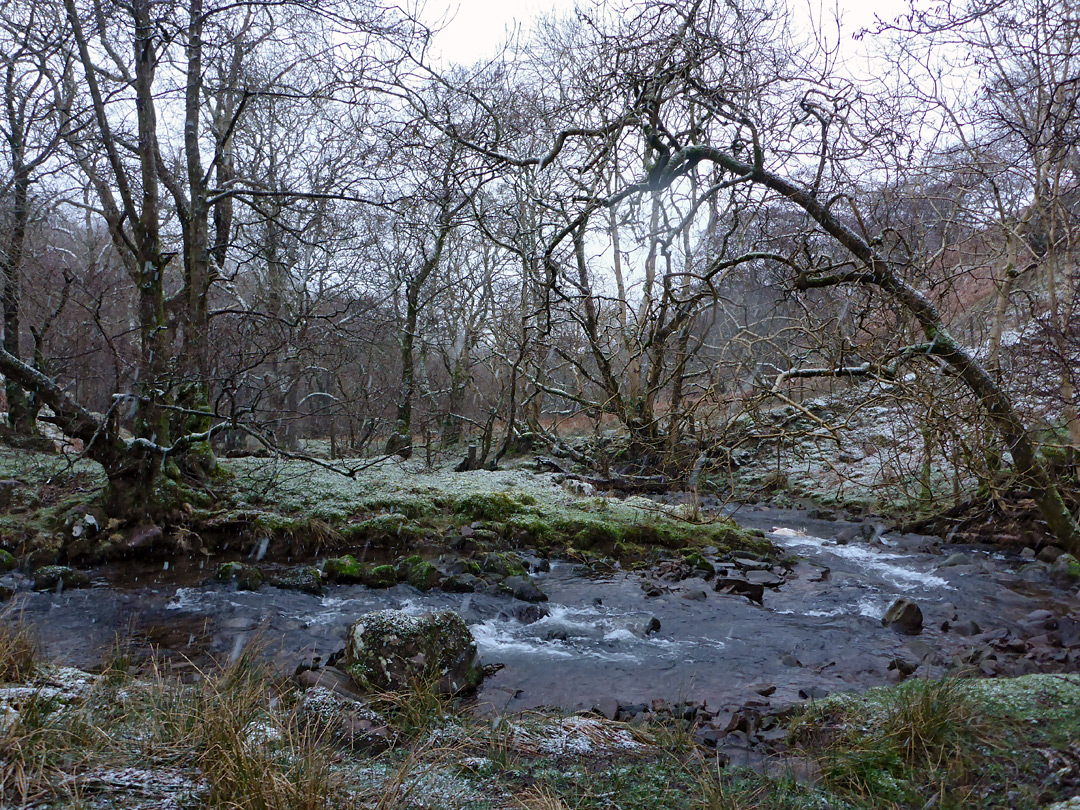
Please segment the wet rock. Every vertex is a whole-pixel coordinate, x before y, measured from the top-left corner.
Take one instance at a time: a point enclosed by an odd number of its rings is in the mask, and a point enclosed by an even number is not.
[[[981,629],[977,623],[969,619],[963,620],[950,624],[950,628],[951,632],[964,636],[973,636],[980,633]]]
[[[441,587],[443,591],[451,593],[470,593],[475,592],[482,582],[479,578],[467,572],[453,574],[445,579],[442,583]]]
[[[903,634],[914,635],[922,632],[923,622],[923,615],[919,606],[912,600],[902,597],[894,601],[881,620],[883,625]]]
[[[609,720],[615,720],[618,715],[620,707],[619,701],[610,697],[608,698],[602,698],[596,701],[590,711]]]
[[[351,555],[343,555],[345,556],[327,559],[323,568],[323,575],[329,582],[344,584],[355,584],[360,582],[362,577],[362,565]]]
[[[398,691],[409,689],[416,680],[433,680],[438,691],[444,695],[475,690],[484,677],[475,642],[462,617],[451,611],[413,615],[395,609],[370,612],[358,620],[347,631],[344,663],[342,667],[359,687],[367,689]]]
[[[1061,553],[1051,564],[1049,573],[1052,581],[1059,584],[1067,585],[1080,581],[1080,560],[1068,553]]]
[[[895,671],[899,673],[905,678],[911,675],[916,671],[918,664],[903,657],[897,656],[890,661],[887,668],[890,671]]]
[[[503,577],[517,576],[524,577],[527,573],[527,566],[524,560],[518,555],[511,552],[490,552],[481,556],[478,561],[481,571]]]
[[[757,694],[767,697],[775,693],[776,687],[774,684],[766,682],[757,682],[750,684],[749,688]]]
[[[5,602],[13,598],[15,591],[12,587],[6,585],[0,584],[0,602]]]
[[[271,578],[270,584],[281,589],[298,591],[314,595],[321,595],[323,591],[321,572],[313,566],[300,566],[292,569],[288,569],[278,573]]]
[[[397,578],[402,581],[423,592],[429,591],[440,583],[443,578],[434,564],[425,560],[417,554],[401,560],[396,567]]]
[[[1055,545],[1048,545],[1039,550],[1036,556],[1036,560],[1049,564],[1054,563],[1061,555],[1065,554],[1065,550]]]
[[[0,549],[0,572],[9,572],[13,570],[17,567],[17,562],[15,557],[8,551]]]
[[[89,576],[85,573],[67,566],[55,565],[47,565],[39,568],[33,572],[33,589],[37,591],[59,590],[81,588],[87,587],[90,583]]]
[[[1030,547],[1026,547],[1021,550],[1020,555],[1021,559],[1028,560],[1033,560],[1037,557],[1035,550]]]
[[[937,566],[941,568],[968,565],[974,562],[967,554],[959,553],[953,553]]]
[[[603,637],[603,629],[596,625],[588,625],[575,623],[564,620],[548,620],[536,625],[537,637],[544,641],[551,641],[555,640],[566,641],[572,638],[580,638],[599,639]]]
[[[725,577],[718,577],[714,586],[715,592],[744,596],[756,604],[763,605],[764,586],[759,583],[752,583],[743,578]]]
[[[776,588],[784,584],[784,578],[770,571],[762,570],[752,570],[746,572],[745,579],[752,584],[759,584],[765,587]]]
[[[825,509],[815,508],[809,510],[806,515],[807,518],[812,520],[837,521],[837,516],[833,511]]]
[[[699,726],[694,729],[692,736],[695,743],[701,746],[712,749],[717,748],[720,742],[727,736],[727,732],[716,728]]]
[[[712,563],[705,559],[702,554],[695,550],[684,555],[683,562],[690,568],[692,573],[703,575],[707,578],[712,577],[715,573],[715,568]]]
[[[227,562],[220,565],[215,573],[215,579],[222,582],[236,582],[238,589],[254,591],[259,589],[264,581],[264,574],[258,567],[244,564],[239,562]]]
[[[509,576],[499,585],[499,590],[512,594],[515,599],[533,603],[547,601],[548,597],[533,583],[527,577],[519,576]]]
[[[621,628],[627,630],[633,635],[639,638],[644,638],[653,633],[658,632],[661,628],[661,624],[659,620],[656,616],[649,614],[642,614],[622,617],[618,622]]]
[[[799,690],[798,694],[801,699],[806,700],[818,700],[828,696],[829,691],[817,686],[808,686]]]
[[[780,663],[788,667],[802,667],[803,665],[801,661],[792,653],[784,654],[780,659]]]
[[[698,602],[707,600],[708,596],[706,591],[701,589],[691,589],[680,592],[680,595],[684,600]]]
[[[919,639],[911,639],[904,644],[912,654],[922,663],[941,664],[941,658],[933,648],[923,641]]]
[[[1063,647],[1070,648],[1080,647],[1080,619],[1072,617],[1065,617],[1058,621],[1057,630],[1058,637],[1060,642]]]
[[[364,571],[361,576],[361,580],[362,584],[369,588],[376,589],[382,589],[392,587],[398,583],[398,576],[397,569],[391,565],[378,565]]]
[[[499,617],[504,620],[514,620],[519,622],[524,625],[532,624],[550,615],[549,609],[546,605],[538,604],[528,604],[526,605],[514,605],[500,612]]]

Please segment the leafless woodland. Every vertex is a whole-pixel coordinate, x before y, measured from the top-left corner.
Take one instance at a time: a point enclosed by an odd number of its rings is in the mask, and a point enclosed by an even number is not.
[[[476,65],[447,65],[429,58],[432,31],[396,6],[363,0],[225,2],[221,0],[6,0],[0,8],[4,104],[2,158],[3,371],[11,442],[32,442],[44,421],[106,470],[110,508],[120,513],[165,507],[162,482],[212,482],[217,456],[240,451],[303,456],[317,443],[345,472],[384,452],[462,458],[471,442],[476,466],[492,466],[525,449],[566,454],[604,474],[662,475],[675,485],[726,469],[749,439],[780,442],[787,427],[768,416],[786,408],[822,437],[822,452],[843,453],[845,420],[869,395],[915,427],[914,475],[952,481],[955,501],[1003,479],[1032,494],[1053,534],[1075,551],[1080,535],[1070,501],[1080,440],[1077,410],[1078,296],[1075,237],[1080,197],[1080,9],[1073,0],[974,0],[917,10],[861,34],[889,68],[862,79],[843,60],[846,30],[795,24],[781,3],[590,1]],[[832,396],[826,418],[806,403]]]

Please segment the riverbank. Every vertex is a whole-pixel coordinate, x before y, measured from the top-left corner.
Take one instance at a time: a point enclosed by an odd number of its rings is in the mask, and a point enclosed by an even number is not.
[[[265,669],[250,650],[224,669],[174,676],[166,666],[131,669],[121,650],[95,674],[33,661],[25,639],[7,625],[0,640],[0,793],[12,807],[182,809],[201,807],[276,810],[343,808],[468,810],[608,810],[793,808],[1045,808],[1080,793],[1080,761],[1076,720],[1080,713],[1080,676],[1036,675],[1000,680],[915,680],[894,688],[818,701],[773,715],[771,754],[740,758],[738,751],[713,750],[695,742],[709,725],[693,710],[650,712],[630,722],[614,722],[597,713],[536,712],[478,717],[473,702],[440,700],[422,686],[410,693],[362,698],[320,687],[305,690]]]

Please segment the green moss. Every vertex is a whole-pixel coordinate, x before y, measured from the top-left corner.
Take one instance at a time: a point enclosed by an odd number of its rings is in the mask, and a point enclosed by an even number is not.
[[[254,591],[259,589],[265,580],[262,570],[257,567],[233,561],[220,564],[215,574],[215,579],[224,582],[236,582],[238,589]]]
[[[389,513],[402,515],[409,520],[415,521],[435,513],[437,508],[432,500],[416,496],[388,496],[366,499],[361,503],[360,511],[372,513]]]
[[[689,551],[684,553],[683,561],[695,571],[700,572],[708,576],[715,574],[715,567],[697,551]]]
[[[358,545],[368,542],[384,543],[388,541],[394,543],[407,543],[421,538],[427,533],[423,527],[410,521],[405,514],[383,514],[343,527],[342,534],[348,544]]]
[[[332,582],[343,583],[357,583],[361,581],[362,573],[362,567],[352,555],[346,555],[341,557],[331,558],[326,560],[323,570],[324,577]]]
[[[487,552],[477,559],[482,572],[495,574],[501,577],[514,576],[527,576],[527,568],[523,560],[517,555],[511,552]]]
[[[469,520],[505,521],[521,512],[527,507],[536,503],[535,497],[519,493],[513,494],[502,492],[478,492],[453,499],[450,504],[453,512]]]
[[[361,575],[361,582],[366,586],[370,588],[386,588],[394,586],[398,583],[398,574],[395,566],[389,565],[377,565],[365,570]]]
[[[6,572],[14,570],[17,566],[16,558],[8,551],[0,549],[0,572]]]

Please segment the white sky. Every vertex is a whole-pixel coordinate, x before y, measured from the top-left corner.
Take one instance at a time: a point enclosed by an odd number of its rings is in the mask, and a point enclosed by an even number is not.
[[[576,0],[428,0],[424,17],[430,24],[436,24],[438,20],[451,18],[435,41],[434,48],[446,61],[467,65],[493,55],[509,34],[516,30],[526,36],[531,23],[539,15],[551,12],[562,14],[572,11]],[[850,56],[857,57],[867,44],[852,42],[851,33],[873,23],[875,13],[887,19],[897,16],[908,7],[907,0],[839,0],[835,3],[831,0],[789,0],[796,16],[801,18],[830,19],[834,5],[838,5],[842,16],[844,46]],[[829,24],[825,29],[831,33],[834,29]]]

